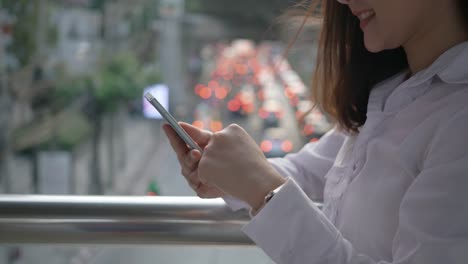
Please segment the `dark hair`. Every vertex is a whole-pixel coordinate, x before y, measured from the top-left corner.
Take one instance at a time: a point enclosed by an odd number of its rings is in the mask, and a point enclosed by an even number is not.
[[[339,127],[349,132],[357,132],[359,127],[363,125],[366,120],[367,107],[370,91],[376,84],[399,72],[408,67],[405,51],[401,48],[374,53],[368,52],[364,45],[363,34],[359,27],[359,20],[352,14],[347,6],[331,0],[324,0],[322,4],[323,23],[318,48],[317,63],[312,82],[312,97],[315,103],[337,121]]]
[[[365,49],[363,33],[359,26],[359,19],[352,14],[347,5],[341,4],[334,0],[304,0],[298,3],[295,8],[308,7],[301,26],[286,50],[285,54],[296,41],[308,18],[313,17],[318,17],[322,19],[322,25],[317,54],[317,62],[312,81],[312,99],[316,105],[324,111],[336,121],[341,129],[350,132],[358,132],[358,128],[366,122],[367,107],[371,89],[378,83],[409,67],[403,48],[382,51],[377,53],[371,53]],[[468,31],[468,0],[458,0],[458,7]]]
[[[465,23],[465,24],[468,29],[468,1],[464,0],[460,0],[458,1],[459,9],[460,11]]]

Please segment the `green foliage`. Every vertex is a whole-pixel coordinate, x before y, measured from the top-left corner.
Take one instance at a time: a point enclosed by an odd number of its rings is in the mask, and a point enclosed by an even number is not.
[[[47,43],[49,47],[55,47],[58,41],[58,30],[56,26],[49,25],[47,29],[46,35]]]
[[[102,68],[95,78],[94,94],[98,103],[103,106],[103,109],[107,111],[113,111],[121,100],[127,100],[135,97],[139,91],[138,80],[136,80],[138,73],[138,63],[134,57],[126,55],[118,55]]]
[[[66,118],[57,129],[56,134],[56,143],[58,148],[65,150],[71,150],[89,136],[91,131],[91,127],[89,123],[85,117],[81,113],[73,112],[68,114]]]
[[[35,37],[36,29],[38,14],[38,1],[22,0],[0,0],[0,7],[6,10],[11,15],[15,17],[16,22],[13,26],[13,30],[12,34],[13,40],[11,44],[7,48],[8,52],[12,53],[16,56],[20,63],[20,67],[28,64],[35,53],[36,49]]]
[[[34,120],[29,123],[19,127],[12,132],[12,144],[15,150],[19,152],[25,152],[37,149],[52,149],[71,150],[89,136],[91,131],[91,126],[89,122],[83,114],[77,111],[66,111],[42,120]]]
[[[95,78],[94,87],[94,94],[97,101],[104,111],[114,111],[121,102],[134,99],[141,95],[144,87],[153,82],[156,82],[160,80],[159,75],[154,71],[148,71],[142,68],[134,56],[127,54],[122,54],[116,56],[99,71]]]
[[[105,1],[107,0],[92,0],[89,5],[89,8],[99,10],[101,11],[104,10]]]
[[[142,11],[141,18],[141,22],[143,26],[142,28],[145,30],[150,29],[152,21],[155,19],[159,11],[158,10],[158,5],[157,5],[152,2],[150,2],[150,5],[144,7]]]
[[[159,82],[161,79],[157,70],[151,67],[142,67],[133,55],[127,54],[121,54],[113,57],[110,61],[106,63],[92,76],[83,76],[64,80],[59,82],[54,92],[55,102],[61,106],[65,106],[79,96],[89,93],[94,99],[100,112],[112,112],[116,110],[119,104],[139,97],[146,86]]]
[[[63,109],[72,102],[89,91],[93,86],[92,79],[88,76],[79,76],[81,77],[67,78],[62,78],[55,84],[55,88],[52,95],[52,100],[51,109]]]
[[[193,12],[201,12],[203,11],[203,7],[201,1],[197,0],[193,1],[190,1],[186,2],[185,7],[188,11]]]

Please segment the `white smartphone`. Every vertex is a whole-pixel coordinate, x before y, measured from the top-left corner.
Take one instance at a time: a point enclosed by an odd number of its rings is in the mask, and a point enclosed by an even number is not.
[[[186,132],[177,122],[173,116],[167,111],[151,93],[146,93],[144,96],[155,108],[162,116],[171,126],[178,135],[190,148],[199,150],[202,154],[204,152],[203,151],[198,145]]]

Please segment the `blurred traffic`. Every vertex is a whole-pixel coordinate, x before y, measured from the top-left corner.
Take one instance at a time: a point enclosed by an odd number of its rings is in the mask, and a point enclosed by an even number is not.
[[[289,64],[284,52],[284,47],[278,42],[262,42],[258,44],[246,39],[237,39],[229,43],[215,43],[205,46],[200,53],[204,57],[203,72],[207,72],[200,83],[195,84],[193,91],[198,97],[198,102],[195,107],[192,125],[215,132],[233,122],[239,123],[252,134],[267,157],[281,157],[302,147],[305,143],[317,140],[331,128],[332,124],[328,118],[309,100],[309,91],[298,75]]]

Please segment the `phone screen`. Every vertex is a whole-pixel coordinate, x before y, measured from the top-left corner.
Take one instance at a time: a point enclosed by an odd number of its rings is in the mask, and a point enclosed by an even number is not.
[[[178,135],[190,148],[200,150],[198,151],[203,152],[201,148],[196,143],[177,122],[173,116],[167,111],[151,93],[146,93],[144,96],[155,108],[167,122],[168,122]]]

